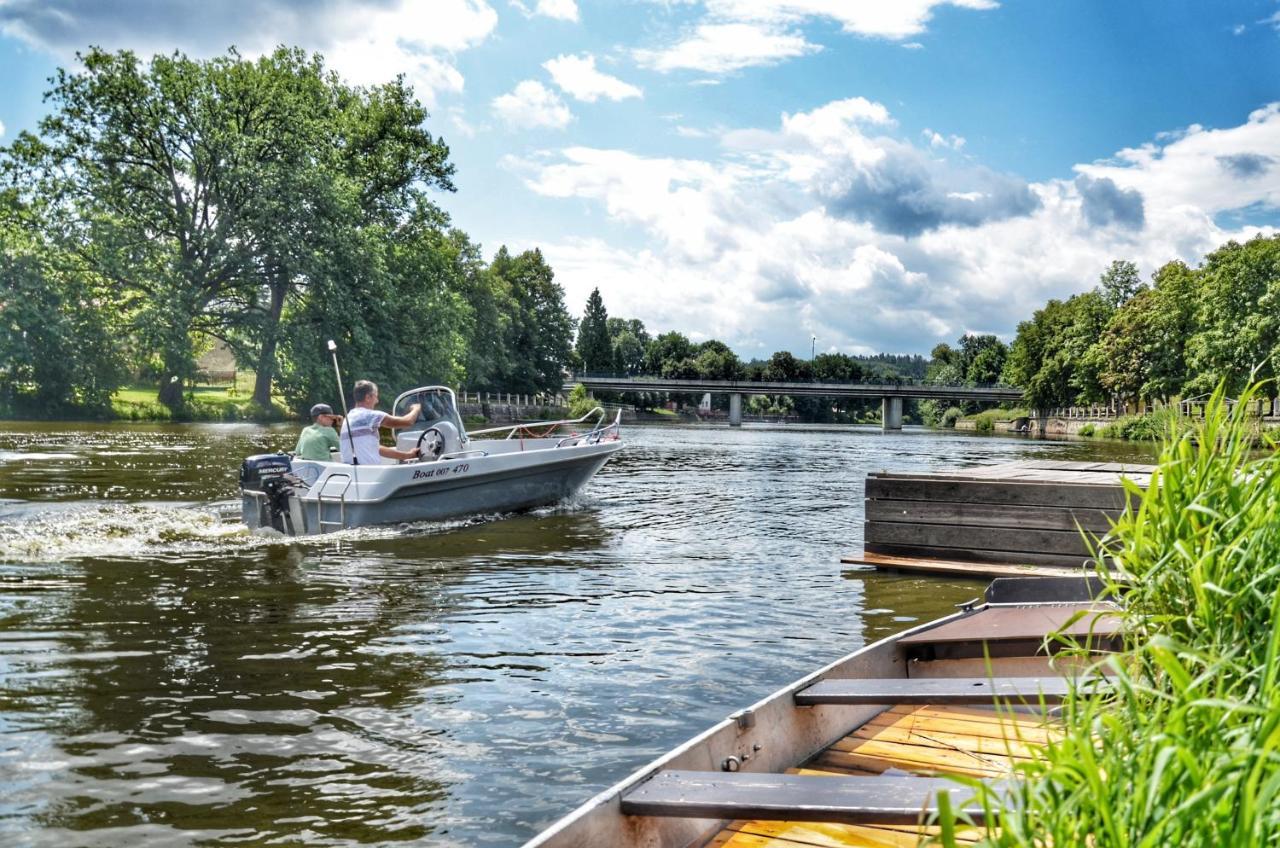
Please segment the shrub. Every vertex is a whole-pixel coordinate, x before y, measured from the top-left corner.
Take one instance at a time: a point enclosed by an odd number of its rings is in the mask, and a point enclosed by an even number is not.
[[[942,416],[941,422],[941,426],[950,428],[954,428],[957,420],[963,417],[963,411],[957,407],[953,406],[946,409]]]
[[[587,388],[579,382],[569,394],[569,418],[579,418],[588,413],[599,405],[594,399],[588,396]]]
[[[1096,426],[1092,423],[1088,423],[1084,425],[1077,431],[1077,435],[1083,437],[1091,437],[1095,435]]]

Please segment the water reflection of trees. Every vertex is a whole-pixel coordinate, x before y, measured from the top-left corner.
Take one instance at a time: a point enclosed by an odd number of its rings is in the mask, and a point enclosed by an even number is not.
[[[511,569],[513,556],[527,555],[541,567],[557,567],[543,552],[598,548],[604,535],[593,516],[569,513],[459,528],[456,532],[395,535],[317,545],[275,545],[214,556],[172,557],[172,561],[102,560],[84,562],[84,580],[47,626],[81,629],[90,637],[64,654],[61,663],[70,673],[51,684],[65,709],[45,712],[45,729],[66,763],[40,789],[43,809],[34,817],[47,836],[111,827],[123,841],[142,841],[177,829],[193,839],[300,841],[304,843],[430,841],[449,796],[447,729],[423,718],[456,700],[440,622],[466,600],[461,584],[499,559]]]

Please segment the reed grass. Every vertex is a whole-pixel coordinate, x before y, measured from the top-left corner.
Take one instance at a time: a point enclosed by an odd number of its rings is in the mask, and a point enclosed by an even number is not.
[[[983,789],[983,801],[991,810],[984,844],[1003,846],[1280,846],[1280,464],[1273,441],[1259,453],[1257,427],[1244,413],[1258,390],[1256,386],[1229,411],[1222,390],[1215,393],[1203,421],[1167,433],[1157,472],[1146,490],[1128,484],[1134,499],[1099,552],[1130,576],[1127,588],[1100,569],[1112,595],[1123,596],[1124,650],[1103,660],[1113,683],[1106,697],[1071,697],[1064,710],[1064,737],[1018,768],[1015,780],[1001,790]],[[955,846],[945,827],[937,842]]]

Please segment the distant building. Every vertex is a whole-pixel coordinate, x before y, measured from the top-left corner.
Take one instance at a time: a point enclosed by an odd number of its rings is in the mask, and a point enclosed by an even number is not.
[[[710,412],[712,408],[711,397],[711,393],[705,393],[702,398],[699,404],[699,413],[706,413]]]

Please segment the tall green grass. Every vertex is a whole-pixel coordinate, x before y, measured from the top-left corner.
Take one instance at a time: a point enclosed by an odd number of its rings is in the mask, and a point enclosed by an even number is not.
[[[1161,455],[1159,470],[1145,491],[1129,485],[1135,498],[1101,551],[1131,578],[1129,587],[1120,586],[1104,571],[1110,592],[1124,598],[1125,650],[1104,660],[1114,682],[1107,697],[1074,698],[1065,706],[1065,737],[1019,767],[1007,794],[987,793],[984,800],[993,808],[985,844],[1004,846],[1280,846],[1280,465],[1273,442],[1259,453],[1257,427],[1244,416],[1257,386],[1229,412],[1221,390],[1214,396],[1205,419],[1180,433],[1170,431]],[[954,838],[944,834],[938,841],[954,846]]]

